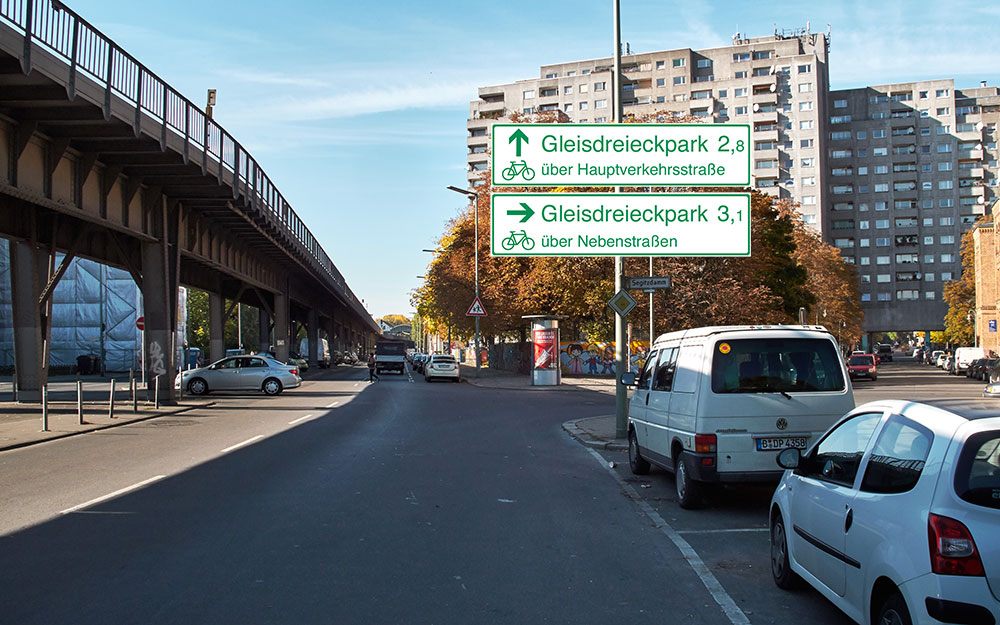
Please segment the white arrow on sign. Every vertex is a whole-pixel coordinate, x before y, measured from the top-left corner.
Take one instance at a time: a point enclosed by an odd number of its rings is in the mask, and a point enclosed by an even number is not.
[[[481,302],[478,297],[476,297],[467,312],[465,316],[482,317],[488,316],[487,315],[484,308]]]

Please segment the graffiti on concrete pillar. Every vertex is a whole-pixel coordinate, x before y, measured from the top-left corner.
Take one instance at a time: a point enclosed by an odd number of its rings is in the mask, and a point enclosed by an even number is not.
[[[153,375],[162,375],[166,373],[163,349],[157,341],[151,341],[149,347],[150,370]]]

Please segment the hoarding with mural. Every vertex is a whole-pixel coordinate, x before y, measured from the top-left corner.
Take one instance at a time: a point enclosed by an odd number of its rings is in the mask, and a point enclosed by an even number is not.
[[[560,351],[559,358],[562,371],[565,375],[600,376],[612,376],[615,372],[615,345],[613,341],[604,342],[600,341],[596,342],[576,341],[578,342],[560,342]],[[629,370],[639,372],[644,364],[649,349],[647,341],[631,341],[629,355]]]

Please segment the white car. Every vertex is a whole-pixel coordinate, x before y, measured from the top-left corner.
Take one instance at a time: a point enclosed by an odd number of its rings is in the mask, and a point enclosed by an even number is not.
[[[461,382],[460,372],[460,368],[456,360],[452,355],[442,354],[435,354],[430,356],[423,364],[423,369],[425,381],[429,382],[434,378],[447,378],[457,382]]]
[[[804,456],[797,448],[781,451],[777,463],[787,470],[772,498],[770,514],[771,560],[774,582],[788,590],[804,579],[857,623],[869,624],[952,623],[1000,623],[1000,414],[993,400],[968,400],[938,400],[922,403],[905,400],[877,401],[857,407],[840,420]]]

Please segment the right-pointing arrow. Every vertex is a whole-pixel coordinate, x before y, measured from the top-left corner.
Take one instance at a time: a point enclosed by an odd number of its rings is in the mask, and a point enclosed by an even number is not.
[[[519,223],[525,223],[535,212],[530,206],[523,202],[518,203],[523,207],[523,210],[506,210],[508,216],[522,216]]]

